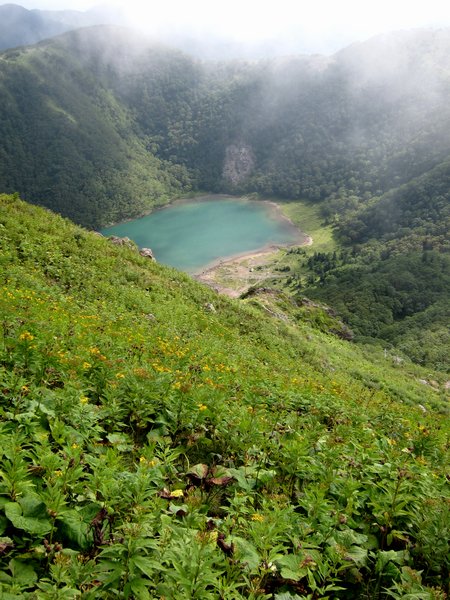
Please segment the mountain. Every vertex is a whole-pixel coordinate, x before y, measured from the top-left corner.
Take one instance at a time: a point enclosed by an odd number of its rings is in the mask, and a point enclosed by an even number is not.
[[[45,38],[52,37],[65,31],[66,29],[61,23],[49,17],[44,16],[38,11],[30,11],[18,5],[12,4],[0,5],[0,49],[4,49],[12,47],[33,44]]]
[[[325,331],[320,307],[302,307],[281,293],[261,291],[240,302],[222,297],[184,275],[140,256],[134,244],[117,245],[41,208],[2,194],[0,204],[0,593],[4,598],[112,598],[247,598],[254,594],[272,598],[318,597],[353,598],[367,595],[394,598],[412,594],[423,599],[442,597],[448,585],[448,390],[442,377],[376,349],[361,349]]]
[[[51,11],[34,9],[30,10],[15,4],[0,5],[0,50],[33,44],[45,39],[50,38],[67,31],[83,27],[114,22],[120,23],[120,15],[112,9],[95,8],[84,12],[63,10],[59,11]]]
[[[113,180],[119,195],[124,184],[120,183],[131,163],[147,171],[146,160],[166,171],[170,163],[176,181],[170,185],[181,189],[188,180],[195,189],[247,192],[331,202],[340,212],[347,203],[364,202],[429,171],[450,155],[447,54],[450,32],[419,31],[406,35],[394,34],[351,47],[329,59],[307,56],[256,62],[204,63],[116,27],[95,27],[72,32],[36,46],[3,53],[1,67],[3,170],[0,174],[0,184],[6,191],[17,191],[36,202],[42,202],[84,224],[95,225],[137,213],[133,198],[127,215],[126,205],[110,214],[108,204],[112,195],[108,182]],[[139,179],[129,184],[124,196],[141,196],[140,209],[152,194]],[[90,195],[95,205],[103,204],[100,216],[87,215],[85,193]],[[70,186],[72,197],[64,208],[64,200],[56,198],[64,187],[64,199]],[[71,163],[75,172],[69,185],[64,179]]]
[[[381,343],[433,368],[446,369],[450,343],[445,306],[449,292],[448,265],[448,180],[450,153],[449,63],[450,35],[449,29],[396,32],[347,47],[331,57],[298,56],[259,61],[201,61],[117,26],[97,26],[73,31],[32,46],[7,50],[0,55],[0,188],[58,212],[87,227],[94,228],[136,216],[190,191],[249,193],[318,205],[324,221],[334,230],[337,255],[289,254],[289,275],[278,283],[296,297],[306,296],[334,306],[356,335],[355,340]]]
[[[130,109],[112,94],[105,80],[106,73],[98,73],[94,62],[101,58],[102,43],[101,38],[102,28],[85,31],[91,45],[92,62],[89,68],[77,54],[76,48],[68,46],[72,34],[65,38],[21,49],[7,51],[3,56],[0,92],[3,108],[0,128],[2,135],[0,173],[1,187],[8,191],[20,190],[23,195],[56,210],[85,225],[95,226],[119,220],[131,214],[137,214],[180,193],[189,189],[189,176],[184,168],[157,158],[148,148],[149,141],[137,132]],[[109,51],[113,52],[113,39]]]
[[[18,5],[9,4],[0,6],[0,16],[4,17],[0,22],[0,50],[37,42],[63,32],[94,25],[106,24],[125,25],[142,30],[160,42],[172,46],[200,59],[215,60],[234,60],[238,59],[255,60],[274,57],[282,55],[307,53],[312,51],[330,54],[350,41],[348,35],[336,35],[318,40],[308,29],[298,25],[285,31],[281,40],[279,35],[260,41],[246,38],[239,40],[229,33],[221,32],[207,24],[195,23],[194,27],[169,18],[161,20],[160,15],[154,12],[151,18],[138,18],[134,11],[127,12],[116,5],[101,4],[85,11],[69,10],[28,10]],[[34,27],[29,27],[29,21],[34,19]]]

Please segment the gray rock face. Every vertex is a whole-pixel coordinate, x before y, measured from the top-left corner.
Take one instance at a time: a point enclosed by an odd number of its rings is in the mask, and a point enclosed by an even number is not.
[[[107,238],[112,244],[120,246],[125,246],[137,251],[138,249],[136,243],[127,237],[120,237],[111,235]],[[151,260],[156,261],[152,251],[150,248],[141,248],[139,252],[140,255]]]
[[[155,260],[155,258],[151,249],[149,248],[142,248],[139,252],[140,255],[144,257],[148,258],[152,260]]]
[[[225,155],[225,159],[222,173],[224,180],[234,185],[241,183],[244,179],[252,173],[255,167],[255,157],[251,146],[242,142],[230,145],[226,148]]]
[[[135,248],[137,246],[136,245],[131,239],[127,237],[109,236],[108,238],[111,243],[115,245],[122,246],[126,246],[131,248]]]

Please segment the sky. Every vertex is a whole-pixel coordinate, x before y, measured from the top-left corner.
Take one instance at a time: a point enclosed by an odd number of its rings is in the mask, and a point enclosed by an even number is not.
[[[171,29],[175,32],[206,33],[244,43],[255,43],[274,38],[284,41],[287,46],[294,39],[302,38],[305,49],[311,52],[322,52],[333,51],[354,41],[361,41],[376,34],[394,30],[421,27],[441,27],[450,26],[450,2],[446,0],[293,0],[226,0],[222,2],[211,0],[113,0],[107,3],[119,7],[128,14],[131,24],[153,31]],[[86,10],[97,4],[91,0],[9,0],[28,8],[59,10],[67,9]]]

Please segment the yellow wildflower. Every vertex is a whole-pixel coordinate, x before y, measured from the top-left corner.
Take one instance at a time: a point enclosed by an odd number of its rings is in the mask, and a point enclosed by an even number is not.
[[[204,404],[200,404],[199,403],[198,408],[200,411],[204,411],[207,410],[207,406]]]
[[[118,379],[122,379],[126,377],[125,376],[123,373],[119,372],[120,373],[116,373],[115,377]]]
[[[264,520],[264,516],[260,514],[256,513],[255,513],[251,516],[251,520],[254,521],[259,522],[263,522]]]
[[[27,331],[26,331],[19,335],[19,340],[24,341],[30,341],[34,339],[34,336],[30,333]]]
[[[184,494],[183,490],[179,489],[178,489],[171,491],[170,495],[172,498],[183,497],[184,495]]]
[[[80,399],[80,403],[83,404],[87,404],[89,402],[89,398],[85,396],[81,396]]]
[[[87,370],[88,369],[92,366],[91,365],[89,362],[85,361],[82,365],[83,369]]]

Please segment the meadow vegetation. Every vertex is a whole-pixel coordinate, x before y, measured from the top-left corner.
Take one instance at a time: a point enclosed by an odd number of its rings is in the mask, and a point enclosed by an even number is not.
[[[141,257],[134,247],[119,247],[13,195],[0,195],[0,596],[6,600],[29,599],[264,599],[290,600],[407,598],[445,600],[449,584],[449,438],[448,397],[443,376],[368,346],[356,346],[330,333],[319,318],[308,317],[289,297],[275,291],[239,302],[222,297],[182,274]]]

